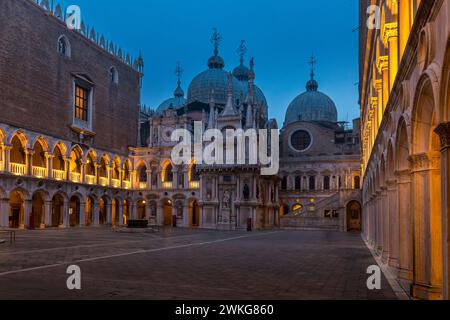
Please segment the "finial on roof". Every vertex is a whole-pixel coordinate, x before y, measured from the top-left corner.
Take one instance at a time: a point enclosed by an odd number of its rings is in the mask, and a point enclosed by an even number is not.
[[[315,55],[312,55],[308,63],[311,65],[311,72],[310,77],[311,75],[311,80],[315,79],[314,78],[314,66],[317,62],[317,61],[314,56]]]
[[[250,67],[249,80],[253,81],[255,78],[254,66],[255,66],[254,58],[253,56],[250,60]]]
[[[240,60],[241,66],[244,62],[244,57],[247,52],[246,40],[242,40],[240,46],[239,46],[237,51],[240,57]]]
[[[177,97],[184,97],[184,92],[181,87],[181,76],[182,76],[184,71],[182,67],[180,62],[178,60],[175,71],[175,75],[177,76],[177,87],[174,93],[174,96]]]
[[[211,38],[211,41],[214,47],[214,55],[217,56],[219,51],[218,50],[219,47],[222,40],[222,37],[220,33],[219,33],[217,28],[213,28],[213,34]]]
[[[318,83],[314,78],[314,66],[317,62],[317,61],[314,56],[315,55],[312,55],[309,61],[309,63],[311,66],[311,75],[310,73],[311,78],[307,83],[307,84],[306,88],[308,92],[314,91],[318,91]]]

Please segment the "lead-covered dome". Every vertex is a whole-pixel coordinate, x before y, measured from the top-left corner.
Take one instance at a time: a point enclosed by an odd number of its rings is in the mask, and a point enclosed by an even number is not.
[[[188,103],[197,102],[208,103],[212,97],[217,104],[225,105],[227,100],[228,80],[228,74],[224,69],[224,63],[220,62],[224,60],[218,56],[209,59],[208,65],[209,69],[201,73],[194,78],[191,83],[188,90]],[[245,88],[237,79],[233,77],[233,97],[234,101],[240,98],[241,94],[245,93]]]
[[[307,91],[304,93],[296,97],[290,104],[286,113],[285,125],[299,121],[316,121],[337,122],[337,109],[335,104],[332,99],[322,92],[318,91],[318,82],[314,79],[312,73],[311,78],[308,82],[306,87]]]
[[[180,78],[178,81],[178,85],[174,92],[174,97],[168,99],[161,103],[159,107],[158,107],[156,111],[158,114],[162,114],[165,110],[172,109],[178,109],[186,105],[187,104],[187,100],[186,98],[185,100],[183,88],[182,90],[181,85]]]

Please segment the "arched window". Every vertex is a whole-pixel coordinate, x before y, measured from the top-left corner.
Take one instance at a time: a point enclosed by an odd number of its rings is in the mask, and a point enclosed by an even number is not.
[[[95,176],[95,156],[91,153],[89,153],[87,158],[86,165],[86,175],[93,176]]]
[[[196,164],[195,163],[191,165],[190,172],[190,177],[189,177],[191,182],[194,181],[194,182],[199,181],[200,181],[200,177],[198,173],[196,168]]]
[[[53,170],[64,171],[65,169],[65,163],[64,159],[60,146],[56,146],[54,150],[53,165]]]
[[[61,36],[60,38],[59,36],[57,48],[58,52],[61,56],[69,58],[71,57],[70,44],[68,40],[65,36]]]
[[[131,176],[130,175],[130,166],[128,161],[127,160],[124,164],[123,170],[124,169],[123,173],[123,177],[124,181],[130,181]]]
[[[102,158],[100,162],[99,172],[99,176],[105,178],[107,178],[108,177],[107,162],[105,158]]]
[[[164,176],[163,174],[164,181],[162,182],[169,182],[173,181],[173,167],[171,163],[168,163],[164,171]]]
[[[34,150],[33,148],[34,153],[32,157],[32,163],[33,167],[45,168],[46,166],[46,162],[45,153],[42,145],[40,141],[37,141],[34,146]]]
[[[119,160],[115,160],[114,162],[113,160],[112,178],[112,179],[116,180],[120,180],[120,165]]]
[[[145,164],[141,164],[138,168],[138,172],[139,182],[143,183],[147,182],[147,166],[146,168]]]
[[[117,69],[115,67],[111,67],[109,71],[109,78],[111,83],[117,85],[118,85],[119,81],[119,77]]]

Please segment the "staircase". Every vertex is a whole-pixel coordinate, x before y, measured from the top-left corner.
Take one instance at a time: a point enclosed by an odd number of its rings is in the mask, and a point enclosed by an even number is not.
[[[325,230],[340,231],[343,227],[341,218],[324,218],[324,209],[336,210],[340,209],[335,205],[339,205],[340,197],[340,193],[338,192],[314,204],[314,211],[308,211],[309,208],[305,208],[292,212],[281,218],[281,229],[288,229],[311,230]]]

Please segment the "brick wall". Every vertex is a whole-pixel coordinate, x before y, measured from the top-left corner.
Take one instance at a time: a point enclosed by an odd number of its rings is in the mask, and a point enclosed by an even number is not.
[[[27,129],[40,132],[77,143],[79,138],[70,128],[73,118],[73,73],[88,75],[94,84],[92,128],[96,135],[89,143],[94,147],[122,154],[128,154],[128,147],[137,145],[140,92],[139,73],[76,32],[68,30],[63,22],[47,13],[30,0],[1,0],[0,19],[0,122]],[[71,49],[71,59],[64,58],[57,51],[57,41],[62,34],[69,38]],[[108,72],[113,65],[119,72],[119,86],[112,85]]]

